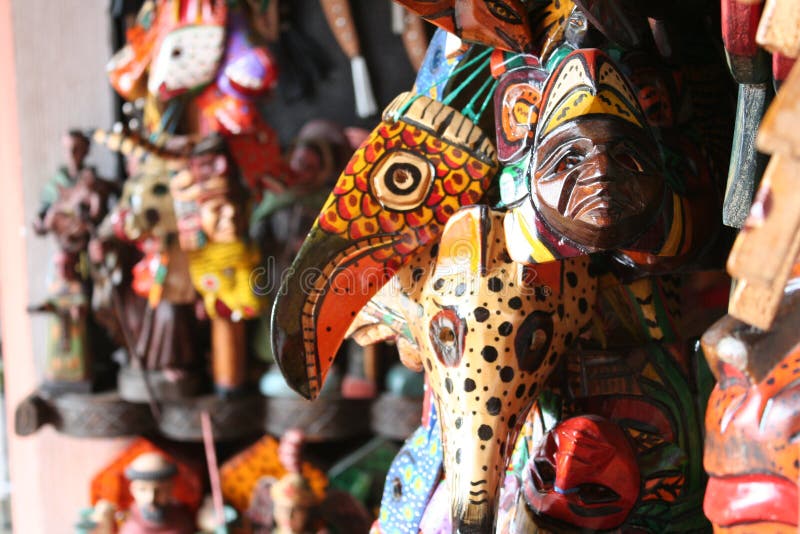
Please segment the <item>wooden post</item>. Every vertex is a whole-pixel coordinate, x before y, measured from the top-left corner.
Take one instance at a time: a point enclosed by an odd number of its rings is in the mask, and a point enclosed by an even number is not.
[[[215,388],[220,392],[231,392],[241,387],[245,383],[246,363],[246,349],[245,326],[243,321],[234,322],[229,319],[218,317],[211,320],[212,356],[212,371]]]

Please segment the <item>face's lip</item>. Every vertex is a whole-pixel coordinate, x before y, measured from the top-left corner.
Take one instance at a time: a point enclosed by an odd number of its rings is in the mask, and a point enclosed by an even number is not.
[[[777,522],[798,526],[798,487],[796,483],[780,476],[772,474],[741,474],[729,476],[710,476],[703,504],[704,514],[717,526],[726,527],[757,522]]]

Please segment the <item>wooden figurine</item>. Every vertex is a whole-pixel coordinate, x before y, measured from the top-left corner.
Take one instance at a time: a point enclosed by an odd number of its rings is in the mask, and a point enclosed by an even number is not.
[[[175,461],[148,441],[139,438],[117,458],[93,478],[91,486],[91,501],[93,505],[95,522],[114,532],[153,533],[194,533],[194,513],[198,508],[203,495],[200,477],[184,463]]]
[[[87,392],[91,389],[93,376],[92,343],[96,352],[101,349],[100,332],[91,316],[90,307],[92,286],[88,267],[87,250],[92,235],[108,211],[111,198],[116,191],[115,185],[97,177],[93,169],[83,164],[91,146],[89,139],[79,131],[73,129],[63,136],[62,143],[66,153],[67,162],[48,183],[42,193],[41,206],[33,227],[38,235],[53,234],[60,249],[55,259],[47,300],[43,303],[29,308],[33,312],[48,312],[54,316],[50,323],[49,341],[45,367],[45,383],[48,388],[59,391]]]
[[[369,529],[365,510],[351,497],[339,491],[326,489],[327,481],[324,474],[302,458],[301,451],[304,439],[303,433],[296,429],[288,429],[279,443],[273,438],[266,436],[253,445],[224,464],[221,471],[222,488],[225,499],[250,520],[256,533],[268,532],[300,533],[325,531],[326,526],[353,532],[365,532]]]
[[[139,455],[125,470],[125,476],[130,482],[130,490],[134,503],[127,518],[119,530],[119,534],[149,534],[153,533],[190,534],[195,533],[195,518],[186,505],[174,503],[172,495],[172,482],[178,472],[177,466],[160,453],[151,452]]]
[[[195,312],[196,293],[191,283],[188,258],[178,245],[176,220],[168,179],[177,164],[151,153],[141,164],[133,153],[129,159],[135,166],[136,173],[126,182],[120,202],[104,224],[98,240],[97,260],[129,243],[135,243],[143,257],[133,266],[129,284],[120,284],[111,289],[111,308],[129,356],[118,377],[119,394],[133,402],[148,402],[152,396],[162,400],[174,400],[196,395],[203,387],[201,343],[201,336],[197,335],[198,322]]]
[[[178,238],[182,249],[187,253],[192,283],[203,299],[206,312],[211,320],[212,354],[212,372],[216,390],[222,394],[230,394],[241,390],[245,383],[247,353],[243,320],[255,318],[261,311],[262,303],[250,283],[250,276],[258,264],[258,252],[246,241],[247,207],[245,192],[234,176],[234,169],[222,139],[218,137],[210,137],[197,145],[189,158],[187,168],[172,177],[170,183],[178,220]]]

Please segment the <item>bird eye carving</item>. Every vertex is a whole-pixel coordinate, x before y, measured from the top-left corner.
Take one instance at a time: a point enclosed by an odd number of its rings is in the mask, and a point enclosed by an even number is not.
[[[414,153],[406,151],[396,151],[388,154],[377,164],[372,172],[370,179],[373,194],[383,207],[396,211],[408,211],[417,208],[428,198],[433,180],[434,172],[432,164],[424,158]]]
[[[522,24],[522,19],[518,13],[511,6],[500,0],[487,0],[486,4],[490,12],[497,18],[509,24]]]

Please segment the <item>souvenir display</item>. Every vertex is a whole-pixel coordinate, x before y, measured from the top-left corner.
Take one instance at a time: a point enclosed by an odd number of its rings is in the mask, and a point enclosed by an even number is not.
[[[725,117],[709,122],[687,105],[691,94],[725,87],[723,77],[694,75],[705,64],[711,74],[722,71],[714,54],[701,55],[685,68],[670,66],[658,54],[668,44],[683,52],[685,44],[660,26],[648,27],[645,16],[674,22],[677,10],[623,17],[610,3],[546,3],[538,8],[475,2],[401,2],[474,44],[435,85],[445,85],[433,101],[419,81],[417,95],[402,95],[384,113],[382,124],[356,154],[341,176],[300,252],[274,306],[272,335],[277,360],[289,384],[306,397],[316,398],[343,338],[396,340],[404,365],[426,373],[441,433],[440,444],[422,450],[443,470],[409,467],[405,480],[421,490],[416,501],[396,516],[404,488],[401,480],[387,487],[376,530],[489,532],[497,526],[497,501],[509,503],[517,522],[504,520],[508,532],[524,532],[523,518],[544,528],[614,529],[622,526],[655,532],[666,518],[689,529],[706,529],[701,510],[703,478],[699,443],[703,372],[687,336],[672,327],[681,313],[679,270],[718,267],[721,262],[711,246],[719,235],[718,130]],[[569,453],[602,457],[608,471],[585,471],[556,459]],[[540,394],[554,396],[547,426],[539,429],[535,442],[520,431],[541,416]],[[423,133],[404,134],[397,144],[384,131],[409,129],[412,124],[437,140],[436,153],[407,143],[425,138]],[[498,153],[479,125],[494,95]],[[418,210],[454,192],[459,195],[453,209],[441,212]],[[578,489],[566,497],[551,488],[554,478]],[[514,451],[527,443],[532,464],[521,458],[511,467]],[[454,117],[441,127],[425,117],[445,111]],[[644,50],[648,38],[659,41],[657,54]],[[500,202],[489,188],[498,175]],[[594,451],[600,442],[619,457]],[[702,22],[693,17],[680,24],[685,29]],[[622,486],[617,486],[621,466],[628,470]],[[462,124],[457,139],[451,135],[453,123]],[[592,38],[601,48],[584,47]],[[708,145],[697,143],[708,131]]]
[[[795,532],[799,526],[794,372],[798,370],[800,303],[800,151],[795,100],[800,96],[800,6],[789,0],[736,0],[681,2],[617,0],[399,0],[370,4],[369,20],[387,23],[377,46],[361,5],[345,0],[146,0],[125,22],[125,43],[106,66],[110,84],[123,100],[124,124],[95,132],[94,141],[122,155],[124,182],[104,181],[85,163],[91,140],[75,129],[65,134],[66,163],[45,187],[33,229],[55,236],[59,249],[46,301],[29,309],[53,315],[42,387],[18,405],[15,424],[21,435],[47,424],[77,437],[149,435],[160,447],[140,438],[92,481],[91,507],[81,511],[75,531],[99,533],[352,533]],[[417,78],[378,101],[406,55]]]

